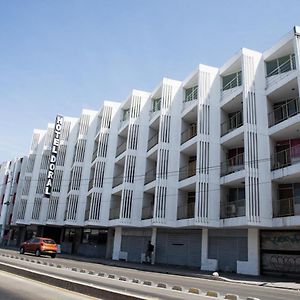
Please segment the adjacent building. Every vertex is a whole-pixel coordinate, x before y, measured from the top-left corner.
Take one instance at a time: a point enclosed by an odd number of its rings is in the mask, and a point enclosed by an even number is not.
[[[9,243],[17,244],[35,234],[54,238],[65,252],[91,256],[143,262],[149,240],[154,246],[153,263],[171,264],[196,267],[206,270],[217,270],[256,275],[261,273],[296,274],[300,272],[300,117],[299,85],[300,81],[300,28],[296,27],[271,48],[263,53],[244,48],[237,53],[220,68],[200,65],[183,82],[164,78],[152,92],[133,90],[123,103],[104,101],[99,111],[83,110],[79,118],[64,117],[51,196],[48,200],[44,195],[53,137],[54,125],[49,123],[46,130],[35,130],[29,154],[24,163],[17,168],[21,174],[21,183],[11,221]],[[11,191],[6,193],[2,205],[12,195]],[[9,215],[2,207],[2,214]]]

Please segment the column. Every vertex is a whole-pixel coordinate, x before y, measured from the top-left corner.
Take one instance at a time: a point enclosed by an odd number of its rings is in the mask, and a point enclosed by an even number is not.
[[[155,228],[152,228],[151,243],[153,246],[154,244],[154,250],[152,254],[152,257],[151,264],[154,264],[155,262],[156,245],[157,230],[156,226]]]
[[[116,226],[115,231],[113,246],[113,252],[112,259],[115,260],[119,260],[119,254],[121,249],[122,231],[122,227],[117,227]]]
[[[255,275],[259,275],[260,273],[260,262],[259,241],[259,230],[255,228],[251,229],[249,227],[248,232],[248,261],[237,261],[237,273],[242,274]]]
[[[202,241],[201,260],[201,270],[210,271],[216,271],[218,267],[218,260],[214,259],[209,259],[208,256],[208,229],[202,229]]]

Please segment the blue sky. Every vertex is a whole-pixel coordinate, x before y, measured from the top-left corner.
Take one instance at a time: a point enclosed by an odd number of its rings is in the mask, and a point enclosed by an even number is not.
[[[263,51],[271,46],[296,25],[300,25],[300,1],[256,0],[208,0],[59,0],[0,0],[0,152],[0,162],[28,153],[33,128],[46,128],[48,122],[54,122],[56,114],[79,116],[82,109],[86,108],[98,110],[103,100],[123,101],[133,88],[151,92],[164,76],[183,81],[200,63],[220,67],[242,47]]]

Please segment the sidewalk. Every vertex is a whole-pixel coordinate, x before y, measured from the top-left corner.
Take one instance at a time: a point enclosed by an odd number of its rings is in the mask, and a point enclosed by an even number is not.
[[[197,268],[189,268],[181,266],[176,266],[157,264],[152,265],[150,264],[129,262],[123,261],[118,261],[107,259],[88,257],[81,256],[62,253],[58,257],[72,260],[95,263],[100,264],[117,267],[134,269],[143,271],[160,273],[176,275],[182,276],[204,278],[202,279],[218,280],[243,284],[269,287],[285,289],[298,290],[300,293],[300,278],[277,277],[273,276],[256,276],[244,275],[233,273],[219,273],[219,277],[214,277],[211,272],[202,271]],[[0,249],[15,250],[16,252],[19,248],[12,247],[8,247],[0,246]]]
[[[190,268],[179,266],[175,266],[158,264],[152,265],[150,264],[129,262],[123,261],[116,261],[108,259],[92,258],[74,255],[66,254],[60,254],[59,256],[63,258],[81,261],[90,262],[106,265],[118,267],[127,268],[150,272],[154,272],[167,274],[178,275],[182,276],[204,278],[202,279],[218,280],[237,283],[278,288],[296,290],[300,291],[300,278],[296,278],[264,276],[256,276],[244,275],[233,273],[219,273],[219,277],[214,277],[212,274],[213,272],[202,271],[196,268]]]

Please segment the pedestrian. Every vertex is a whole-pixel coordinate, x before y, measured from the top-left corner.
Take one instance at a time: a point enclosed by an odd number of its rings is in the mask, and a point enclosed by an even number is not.
[[[154,245],[151,244],[151,241],[148,241],[147,249],[145,257],[145,261],[148,263],[152,263],[152,254],[154,250]]]

